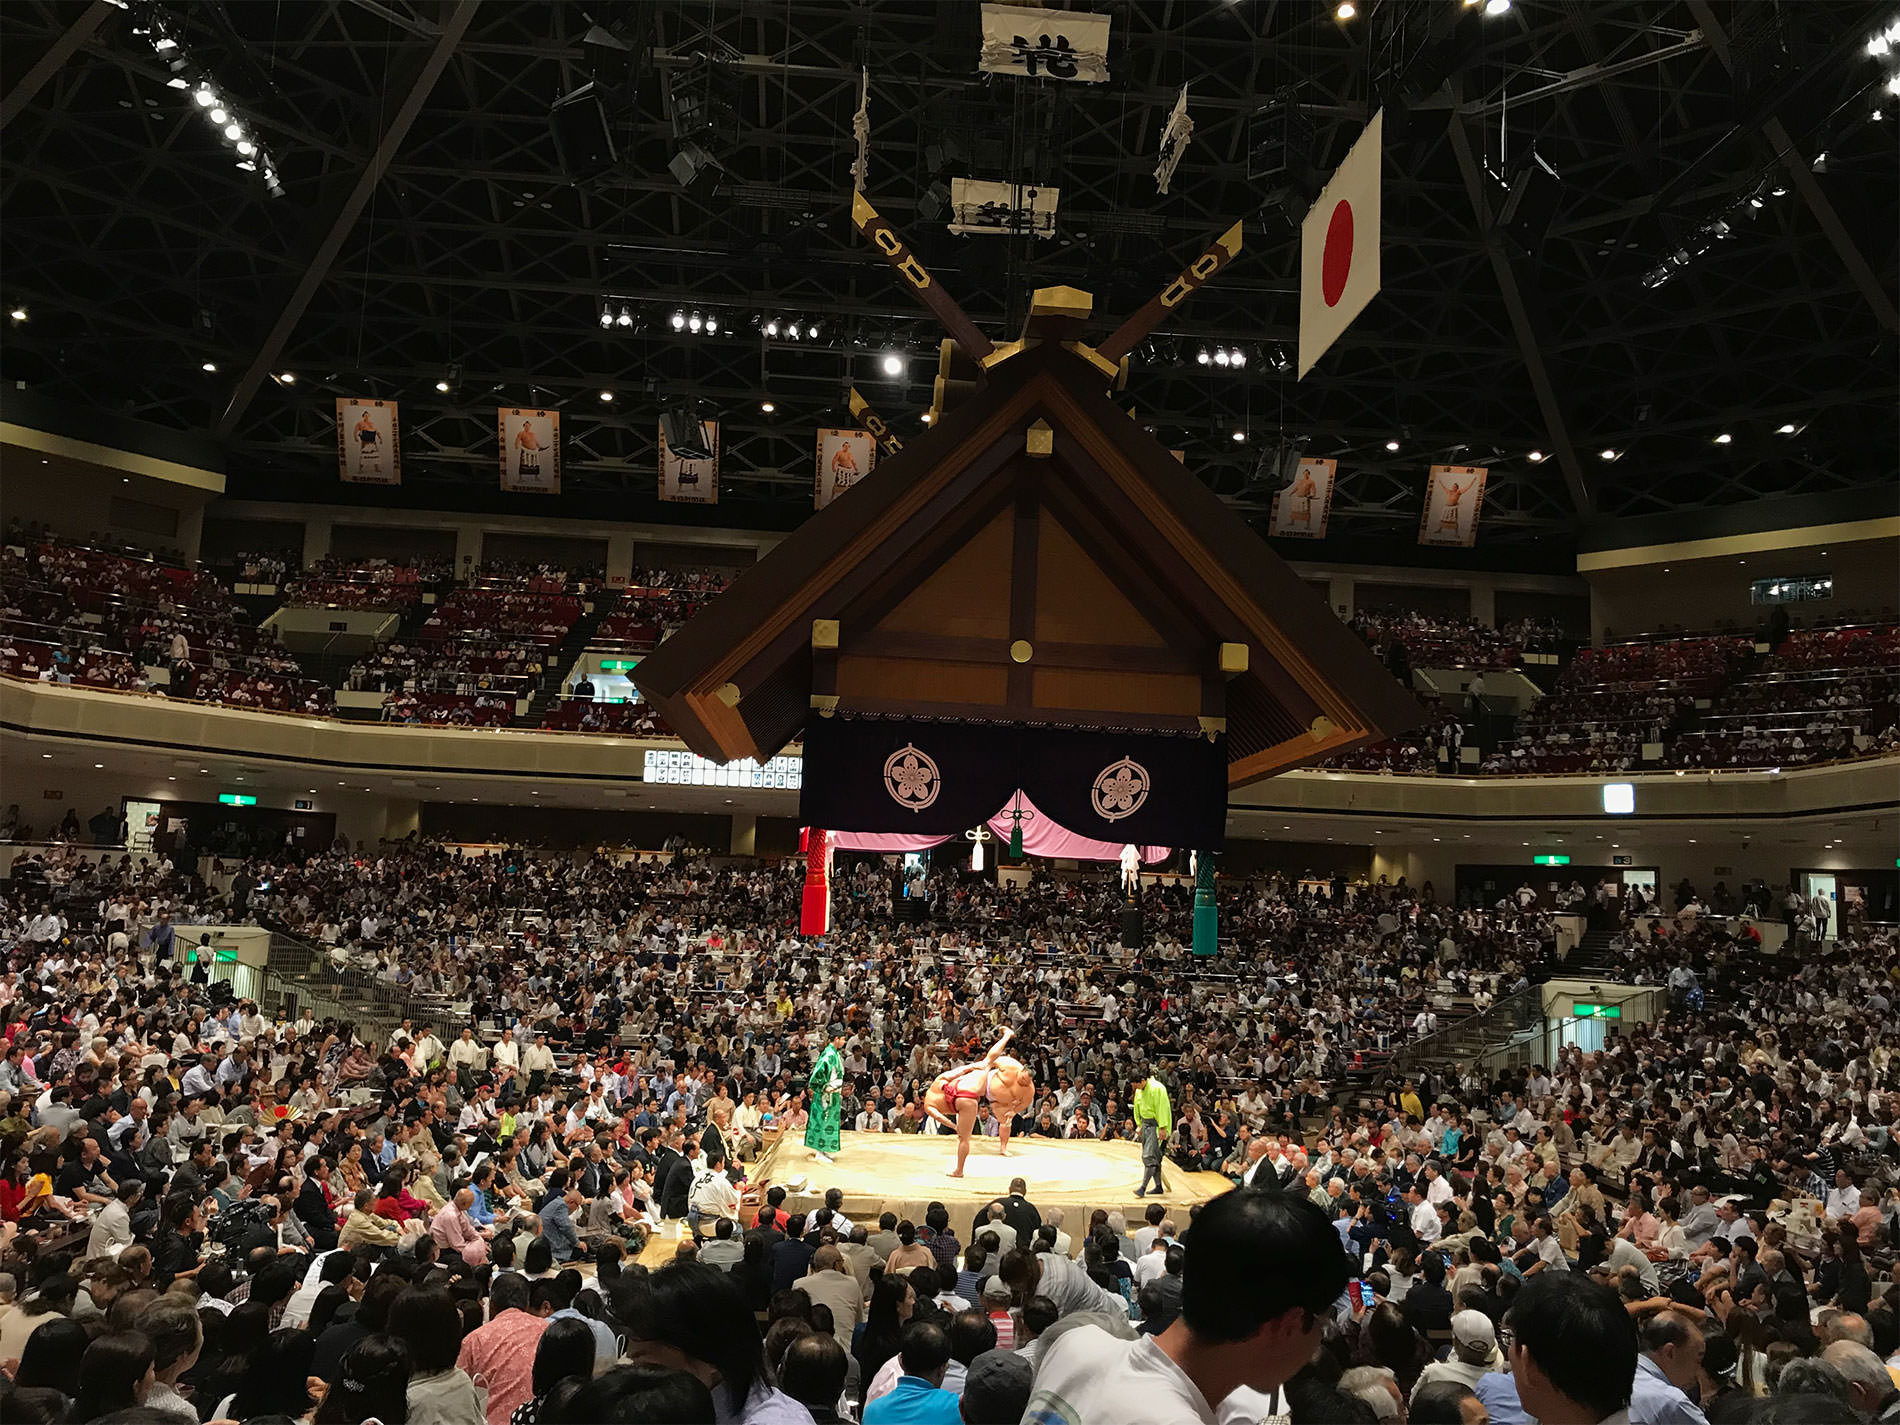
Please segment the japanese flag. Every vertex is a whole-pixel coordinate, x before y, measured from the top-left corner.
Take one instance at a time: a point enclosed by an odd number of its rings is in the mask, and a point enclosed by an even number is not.
[[[1301,293],[1297,376],[1303,378],[1381,288],[1380,247],[1383,112],[1375,115],[1308,213],[1302,225]]]

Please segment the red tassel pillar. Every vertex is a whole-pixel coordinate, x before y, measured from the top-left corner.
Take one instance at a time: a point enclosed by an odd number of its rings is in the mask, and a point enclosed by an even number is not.
[[[829,931],[829,866],[832,843],[830,832],[819,828],[807,828],[804,833],[807,872],[802,894],[800,932],[807,936],[823,936]]]

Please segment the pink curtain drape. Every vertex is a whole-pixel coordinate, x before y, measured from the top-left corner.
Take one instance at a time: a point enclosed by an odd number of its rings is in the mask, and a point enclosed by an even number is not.
[[[1028,797],[1019,791],[987,824],[997,839],[996,852],[1007,846],[1014,824],[1012,813],[1019,806],[1025,814],[1022,824],[1024,850],[1027,854],[1053,858],[1118,862],[1124,843],[1113,843],[1090,838],[1065,829],[1037,810]],[[890,833],[860,833],[836,831],[832,842],[837,849],[890,853],[921,851],[961,838]],[[1138,847],[1144,864],[1158,864],[1171,854],[1170,848],[1159,846]]]

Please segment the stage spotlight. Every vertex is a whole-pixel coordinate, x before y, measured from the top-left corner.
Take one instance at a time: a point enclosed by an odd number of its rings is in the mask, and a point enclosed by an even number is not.
[[[705,331],[710,335],[717,333],[719,326],[718,320],[716,316],[709,316],[706,322]]]
[[[1546,458],[1544,453],[1539,450],[1534,450],[1529,452],[1527,458],[1533,463],[1540,463]]]
[[[819,335],[819,328],[815,323],[808,326],[806,334],[809,339],[816,339]]]
[[[1207,349],[1203,347],[1199,351],[1196,358],[1197,364],[1206,365],[1210,364],[1212,358]]]
[[[704,323],[702,316],[698,311],[694,311],[688,319],[687,326],[690,332],[697,334],[703,329]]]
[[[766,321],[764,328],[764,334],[770,338],[776,338],[779,334],[779,325],[776,319]]]
[[[623,305],[616,321],[618,325],[624,328],[631,328],[634,323],[629,306]]]
[[[887,376],[895,377],[903,373],[906,365],[901,357],[893,353],[885,356],[882,362],[882,369]]]
[[[614,323],[615,318],[610,306],[604,304],[600,314],[599,323],[603,329],[610,328]]]

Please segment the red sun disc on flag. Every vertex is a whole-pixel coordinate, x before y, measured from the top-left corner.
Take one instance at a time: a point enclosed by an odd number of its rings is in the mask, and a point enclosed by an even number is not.
[[[1324,244],[1321,269],[1321,294],[1327,307],[1336,306],[1343,296],[1351,272],[1354,241],[1354,225],[1352,209],[1349,201],[1341,200],[1336,204],[1330,219]]]

